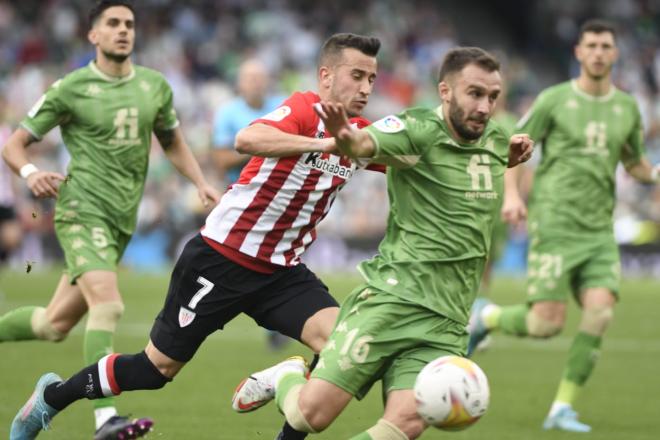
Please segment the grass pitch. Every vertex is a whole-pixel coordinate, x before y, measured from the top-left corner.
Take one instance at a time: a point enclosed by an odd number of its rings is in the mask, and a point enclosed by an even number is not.
[[[577,407],[583,421],[592,425],[595,431],[585,435],[542,431],[540,427],[556,388],[577,323],[577,308],[572,304],[567,328],[559,337],[546,341],[533,341],[495,335],[491,349],[474,357],[489,377],[491,388],[491,406],[484,418],[472,428],[456,434],[429,429],[421,439],[553,440],[583,438],[587,440],[654,440],[660,437],[660,282],[656,280],[628,280],[623,283],[621,303],[615,309],[615,319],[604,341],[601,359]],[[272,440],[284,420],[273,403],[254,413],[238,415],[232,412],[230,402],[234,387],[248,373],[265,367],[293,354],[310,355],[309,350],[294,341],[283,351],[274,353],[265,348],[265,334],[249,318],[241,317],[209,338],[192,361],[171,384],[158,391],[127,392],[117,398],[120,413],[154,417],[156,424],[150,439],[203,440]],[[63,343],[32,342],[0,344],[0,437],[6,436],[13,416],[30,394],[37,378],[46,371],[54,371],[66,378],[83,367],[82,348],[83,325],[79,325]],[[163,303],[169,276],[154,276],[121,272],[120,285],[126,304],[126,311],[119,327],[115,342],[116,351],[130,353],[139,351],[146,345],[151,324]],[[46,304],[59,276],[58,272],[21,272],[5,271],[0,274],[0,314],[21,305]],[[370,427],[382,412],[379,389],[375,388],[363,402],[353,402],[326,432],[308,438],[332,440],[346,439]],[[87,440],[93,436],[92,402],[82,401],[74,404],[53,421],[52,430],[39,435],[42,439]],[[496,280],[492,288],[491,298],[500,303],[514,303],[524,298],[524,282],[520,280]],[[322,277],[337,298],[342,298],[360,281],[353,275],[331,275]]]

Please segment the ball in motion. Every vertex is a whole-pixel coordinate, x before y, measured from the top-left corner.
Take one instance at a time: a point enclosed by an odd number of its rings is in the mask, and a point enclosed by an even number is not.
[[[414,388],[417,405],[417,412],[429,425],[446,430],[462,430],[474,424],[488,409],[490,394],[488,382],[486,376],[479,366],[470,360],[457,356],[443,356],[427,364],[418,375]]]

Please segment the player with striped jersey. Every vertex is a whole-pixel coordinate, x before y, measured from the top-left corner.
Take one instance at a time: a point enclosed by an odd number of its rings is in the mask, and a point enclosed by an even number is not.
[[[337,154],[335,140],[329,135],[313,107],[323,99],[342,102],[359,128],[368,122],[359,117],[367,103],[375,82],[377,65],[376,56],[380,46],[379,39],[351,34],[335,34],[321,48],[318,71],[319,91],[293,94],[277,109],[255,121],[237,134],[236,145],[237,151],[254,156],[244,168],[238,181],[231,186],[208,217],[204,229],[186,244],[174,268],[165,303],[151,331],[150,340],[144,351],[133,355],[110,354],[64,381],[52,373],[42,377],[33,396],[15,418],[14,424],[19,430],[37,420],[29,436],[16,438],[35,438],[39,431],[42,412],[52,417],[73,402],[82,398],[95,399],[116,395],[123,391],[161,388],[174,377],[193,356],[206,337],[242,313],[252,317],[260,326],[280,332],[302,342],[318,353],[325,343],[337,316],[338,305],[325,286],[300,260],[300,256],[316,237],[315,227],[326,215],[337,193],[358,169],[358,162]],[[287,426],[281,435],[283,439],[291,440],[305,437]],[[239,401],[235,402],[237,411],[255,409],[260,403]],[[385,168],[368,166],[382,172]]]

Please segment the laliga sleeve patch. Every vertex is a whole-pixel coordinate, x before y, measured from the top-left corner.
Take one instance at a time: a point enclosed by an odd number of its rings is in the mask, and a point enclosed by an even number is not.
[[[291,113],[291,108],[288,106],[282,106],[262,117],[261,119],[273,121],[278,122],[283,120],[287,116]]]
[[[393,115],[389,115],[373,123],[373,126],[380,131],[386,133],[396,133],[404,130],[405,126],[402,120],[397,117]]]

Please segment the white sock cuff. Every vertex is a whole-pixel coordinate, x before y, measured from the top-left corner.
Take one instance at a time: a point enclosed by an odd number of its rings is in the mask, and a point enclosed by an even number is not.
[[[46,316],[46,309],[42,307],[37,307],[33,312],[31,318],[31,322],[30,322],[32,330],[36,337],[41,340],[45,340],[54,342],[58,342],[62,340],[66,337],[66,334],[59,331],[54,328]]]
[[[410,440],[405,433],[399,429],[396,425],[389,421],[382,418],[381,417],[375,425],[367,430],[367,432],[373,440]]]
[[[318,433],[309,423],[300,409],[298,402],[303,385],[296,385],[291,388],[285,398],[281,409],[285,416],[287,421],[293,429],[300,432],[313,433]]]
[[[89,308],[86,330],[102,330],[114,333],[116,326],[124,311],[124,306],[122,302],[118,301],[114,301],[112,302],[100,303]]]

